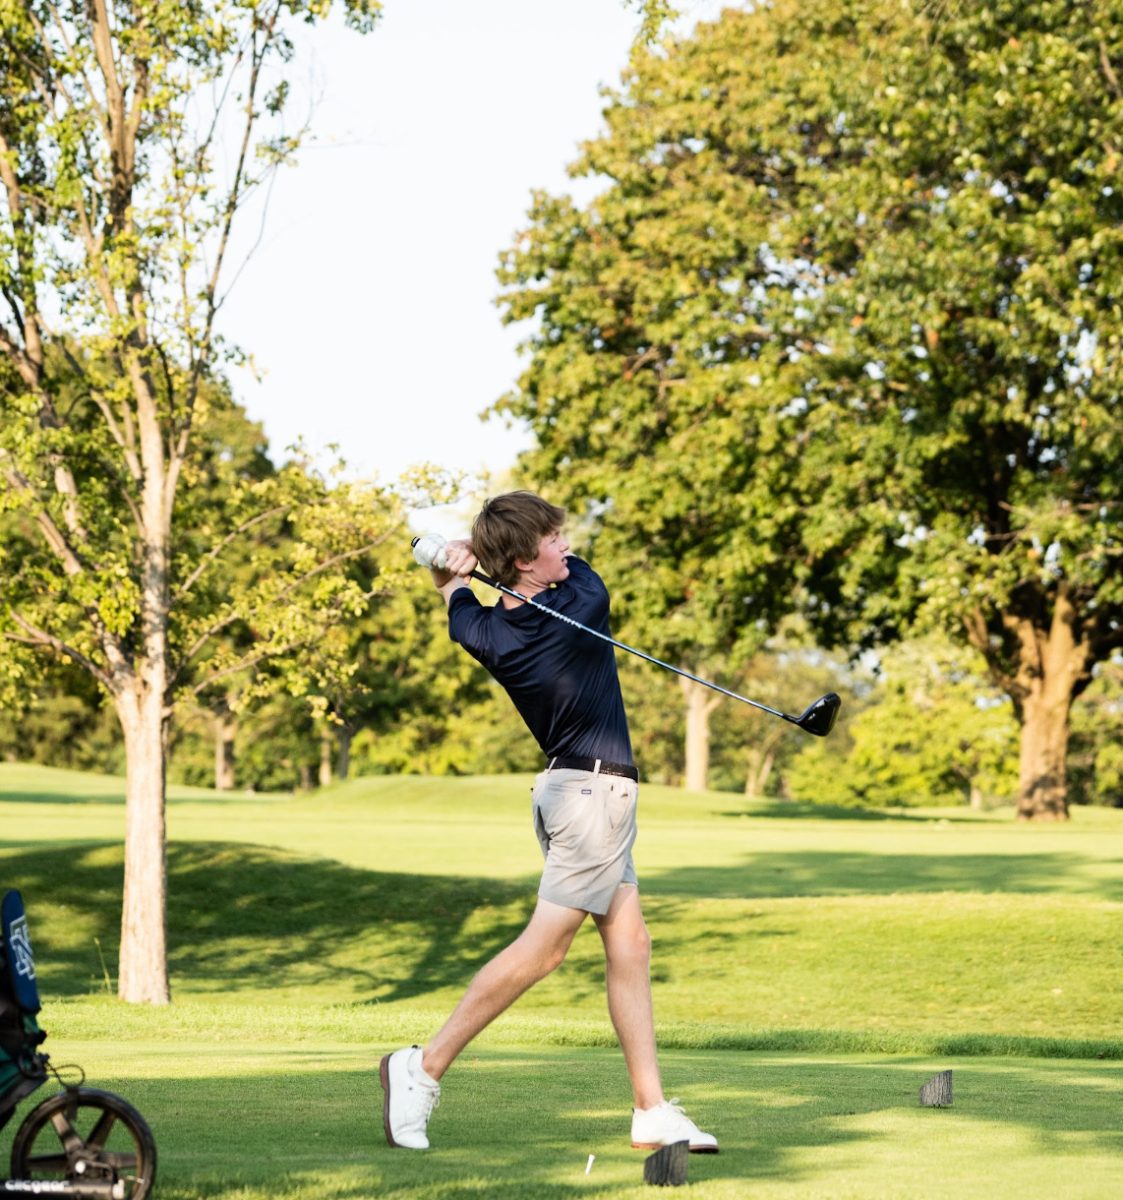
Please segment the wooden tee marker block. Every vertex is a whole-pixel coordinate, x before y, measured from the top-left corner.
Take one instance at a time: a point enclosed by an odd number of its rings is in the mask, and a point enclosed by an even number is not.
[[[683,1140],[661,1148],[644,1161],[644,1183],[660,1186],[681,1186],[687,1182],[689,1151],[689,1141]]]
[[[951,1106],[953,1101],[952,1070],[946,1070],[936,1075],[921,1087],[919,1093],[919,1102],[921,1106],[938,1107],[946,1107]]]

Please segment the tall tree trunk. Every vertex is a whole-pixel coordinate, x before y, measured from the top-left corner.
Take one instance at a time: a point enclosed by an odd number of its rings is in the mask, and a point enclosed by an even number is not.
[[[686,710],[685,763],[685,787],[689,790],[705,790],[708,785],[708,777],[710,750],[709,716],[721,700],[721,696],[683,677],[678,677],[685,701]]]
[[[1020,820],[1066,820],[1068,816],[1066,767],[1071,695],[1042,687],[1023,699],[1019,770],[1019,789],[1017,815]]]
[[[750,765],[746,774],[745,793],[746,799],[756,799],[762,796],[775,761],[776,751],[774,745],[761,749],[753,749],[750,753]]]
[[[138,647],[130,676],[132,700],[118,704],[126,741],[126,817],[125,872],[118,988],[121,999],[134,1003],[167,1004],[170,1000],[166,948],[167,877],[165,804],[167,737],[171,713],[168,704],[168,648],[171,518],[178,464],[165,461],[165,442],[153,391],[137,357],[130,360],[144,475],[138,515],[143,545]]]
[[[770,732],[766,729],[761,730],[749,752],[749,766],[746,774],[745,795],[747,799],[756,799],[763,795],[765,786],[773,768],[777,754],[785,734],[784,728],[776,728]]]
[[[225,791],[233,789],[236,783],[235,770],[235,738],[237,727],[237,720],[234,714],[224,706],[214,716],[214,749],[215,753],[214,776],[214,785],[216,790]]]
[[[168,1004],[170,997],[167,969],[166,936],[167,873],[166,869],[165,736],[163,663],[137,680],[132,692],[118,698],[117,707],[124,737],[126,757],[126,823],[124,887],[119,964],[118,996],[130,1003]]]
[[[1021,728],[1017,815],[1020,820],[1067,820],[1066,762],[1071,704],[1090,682],[1096,657],[1090,633],[1083,625],[1064,581],[1057,588],[1051,612],[1021,615],[1016,612],[1002,612],[1000,628],[990,630],[977,612],[967,625],[968,638],[986,656],[994,680],[1011,696]]]
[[[340,781],[346,781],[349,776],[351,745],[353,734],[351,727],[345,724],[339,728],[339,740],[337,764],[337,776]]]
[[[319,787],[329,787],[333,781],[333,743],[331,727],[327,726],[321,733],[320,746],[320,758],[318,775]]]

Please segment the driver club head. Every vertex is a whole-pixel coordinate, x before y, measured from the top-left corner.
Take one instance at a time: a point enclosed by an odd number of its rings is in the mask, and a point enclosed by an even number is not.
[[[841,699],[838,694],[832,692],[823,696],[807,708],[794,723],[801,729],[816,736],[823,737],[830,733],[835,723],[841,704]]]

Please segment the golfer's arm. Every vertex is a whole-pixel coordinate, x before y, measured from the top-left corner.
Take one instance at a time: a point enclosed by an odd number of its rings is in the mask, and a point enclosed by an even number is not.
[[[470,582],[467,578],[454,575],[446,571],[440,571],[433,569],[432,574],[434,584],[445,600],[446,606],[450,604],[452,595],[462,587],[468,587]]]

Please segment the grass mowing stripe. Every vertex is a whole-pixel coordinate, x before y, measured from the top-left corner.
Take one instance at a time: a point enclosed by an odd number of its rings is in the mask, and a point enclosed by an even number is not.
[[[43,1023],[52,1032],[48,1047],[56,1058],[78,1058],[106,1040],[128,1041],[129,1048],[183,1041],[213,1046],[216,1054],[231,1055],[238,1047],[283,1046],[302,1056],[311,1047],[322,1047],[325,1053],[349,1046],[394,1047],[427,1037],[448,1012],[442,1007],[412,1008],[363,1004],[316,1006],[261,1001],[259,994],[225,998],[218,1023],[213,999],[183,998],[165,1010],[125,1007],[108,998],[56,1000],[45,1005]],[[1123,1061],[1123,1039],[1113,1037],[1091,1040],[962,1032],[935,1034],[891,1030],[859,1032],[836,1028],[778,1029],[765,1026],[666,1021],[659,1024],[659,1043],[668,1049],[731,1050],[834,1054],[883,1054],[1034,1057]],[[598,1019],[541,1014],[517,1005],[480,1036],[479,1044],[614,1048],[617,1040],[605,1016]]]

